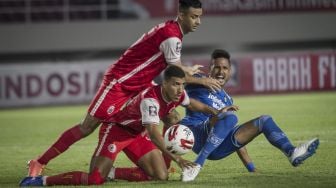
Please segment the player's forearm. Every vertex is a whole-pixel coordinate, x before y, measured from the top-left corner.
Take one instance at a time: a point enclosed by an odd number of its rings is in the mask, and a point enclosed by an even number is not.
[[[205,85],[205,83],[203,78],[199,78],[192,76],[196,73],[200,71],[197,71],[199,67],[196,66],[196,69],[195,67],[187,66],[182,65],[180,61],[176,63],[173,64],[180,67],[186,74],[186,83],[189,84],[194,84]]]
[[[152,142],[156,145],[159,150],[170,158],[174,161],[177,162],[178,160],[175,155],[174,155],[166,149],[163,139],[162,135],[159,132],[155,126],[158,126],[156,125],[153,126],[147,125],[146,128],[149,136]]]
[[[192,110],[193,111],[201,112],[215,116],[219,113],[219,111],[201,102],[194,99],[190,98],[190,106],[189,104],[188,109]]]
[[[204,79],[203,78],[199,78],[188,75],[186,75],[186,83],[189,84],[195,84],[204,85]]]

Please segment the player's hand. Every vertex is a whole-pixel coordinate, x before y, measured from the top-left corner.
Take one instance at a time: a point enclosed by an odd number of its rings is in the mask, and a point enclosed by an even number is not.
[[[175,155],[176,159],[175,161],[181,169],[188,168],[196,166],[196,164],[190,161],[183,159],[181,156]]]
[[[187,75],[192,76],[195,74],[203,73],[203,71],[199,69],[203,67],[202,65],[194,65],[192,66],[184,67],[184,70]]]
[[[208,77],[205,77],[200,79],[202,79],[202,85],[206,87],[212,91],[214,92],[219,91],[223,88],[222,87],[220,83],[221,82],[216,79]]]
[[[227,106],[221,109],[220,111],[221,113],[229,111],[238,111],[239,109],[240,108],[236,105],[229,105],[231,106]]]
[[[235,111],[239,110],[239,107],[235,105],[230,105],[232,106],[227,106],[223,108],[220,110],[219,111],[217,115],[218,120],[219,119],[221,119],[225,116],[225,112],[230,111]]]

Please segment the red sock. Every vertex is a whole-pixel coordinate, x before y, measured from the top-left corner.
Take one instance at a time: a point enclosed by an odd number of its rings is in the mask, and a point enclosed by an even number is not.
[[[125,180],[132,181],[149,181],[150,179],[150,177],[141,169],[137,167],[133,167],[135,168],[116,168],[115,171],[115,179]]]
[[[53,176],[50,176],[46,178],[46,185],[50,186],[55,185],[88,185],[88,173],[84,172],[76,171],[72,171],[74,172],[69,172]]]
[[[69,148],[70,146],[83,137],[79,127],[79,125],[75,125],[75,126],[65,131],[59,138],[43,155],[38,158],[38,162],[45,165],[51,160],[59,155]]]

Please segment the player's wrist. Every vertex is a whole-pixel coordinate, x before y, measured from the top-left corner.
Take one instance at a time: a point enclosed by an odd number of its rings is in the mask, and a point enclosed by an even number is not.
[[[247,163],[245,167],[246,167],[249,172],[254,172],[256,168],[255,167],[254,163],[252,162],[248,162],[250,163]]]

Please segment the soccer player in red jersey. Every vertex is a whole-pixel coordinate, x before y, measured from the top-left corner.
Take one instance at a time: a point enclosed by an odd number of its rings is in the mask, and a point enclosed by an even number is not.
[[[133,98],[113,116],[104,123],[100,130],[99,138],[99,142],[92,159],[90,173],[75,171],[52,176],[46,176],[26,177],[21,181],[20,186],[40,186],[63,185],[99,185],[105,182],[116,158],[119,152],[123,151],[133,162],[139,166],[138,170],[142,170],[149,177],[143,177],[158,180],[168,180],[168,171],[162,153],[174,161],[182,168],[188,168],[193,166],[192,162],[185,160],[180,156],[169,152],[165,147],[163,139],[158,127],[161,119],[177,107],[181,105],[193,110],[214,115],[218,115],[220,111],[210,107],[196,100],[190,99],[184,89],[185,82],[185,72],[178,66],[171,65],[165,71],[163,84],[151,87],[143,91]]]
[[[152,85],[152,80],[162,72],[168,65],[173,64],[181,67],[187,74],[186,81],[189,83],[198,83],[212,89],[221,89],[217,80],[209,78],[196,79],[191,76],[199,71],[200,66],[196,65],[191,67],[183,66],[180,59],[182,44],[182,38],[185,34],[195,31],[200,24],[200,18],[202,14],[201,2],[198,0],[179,0],[179,9],[177,19],[165,22],[156,26],[146,33],[130,47],[125,52],[117,61],[109,67],[105,74],[100,88],[91,102],[86,115],[82,121],[71,128],[62,133],[58,140],[40,156],[28,162],[29,169],[28,176],[37,176],[41,174],[44,167],[48,162],[68,149],[73,144],[79,140],[91,134],[100,124],[105,122],[117,113],[127,100]]]

